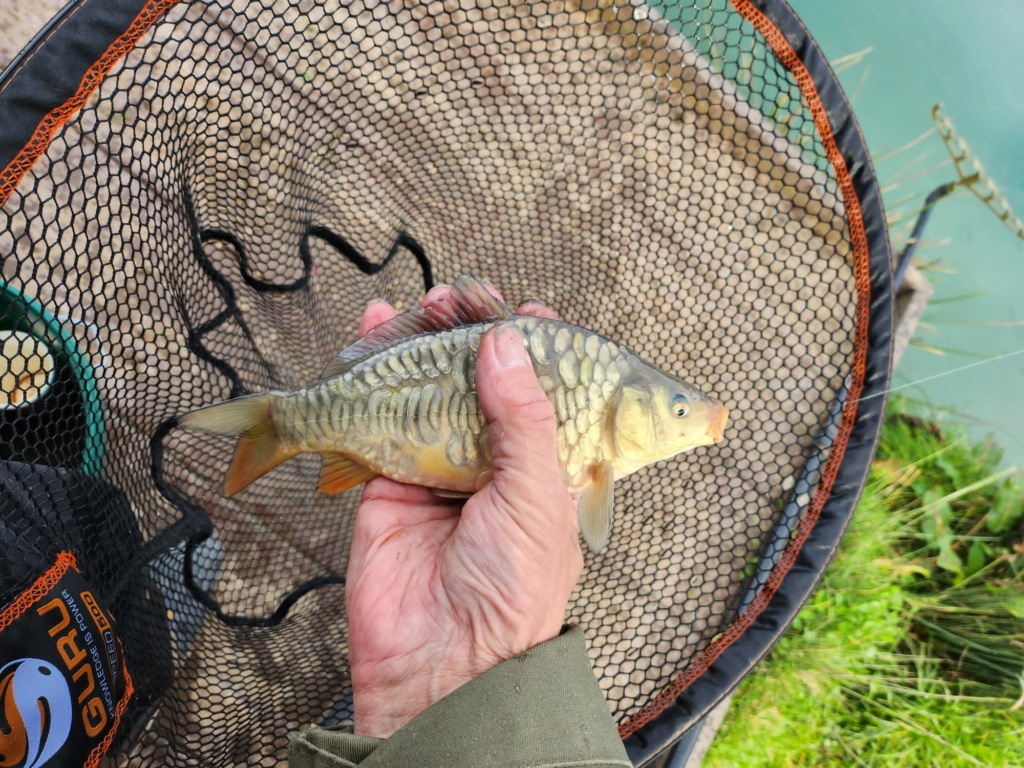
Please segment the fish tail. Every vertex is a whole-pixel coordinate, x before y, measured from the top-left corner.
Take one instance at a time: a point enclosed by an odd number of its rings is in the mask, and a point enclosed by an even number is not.
[[[180,424],[189,428],[221,435],[239,436],[232,462],[226,474],[223,492],[228,497],[235,495],[260,477],[300,452],[280,439],[270,415],[271,402],[282,396],[276,392],[242,397],[185,414],[179,420]]]

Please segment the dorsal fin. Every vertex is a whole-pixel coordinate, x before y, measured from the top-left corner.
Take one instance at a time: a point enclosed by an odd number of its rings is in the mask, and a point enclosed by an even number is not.
[[[489,292],[484,284],[470,274],[459,277],[452,286],[450,297],[458,314],[459,322],[454,325],[470,324],[503,320],[513,316],[513,311],[499,299]]]
[[[459,326],[505,319],[513,315],[512,310],[501,301],[493,296],[479,280],[470,275],[463,275],[452,285],[450,293],[422,308],[407,311],[377,326],[330,361],[321,375],[321,379],[333,378],[346,372],[354,365],[380,349],[399,340],[426,333],[441,331]]]

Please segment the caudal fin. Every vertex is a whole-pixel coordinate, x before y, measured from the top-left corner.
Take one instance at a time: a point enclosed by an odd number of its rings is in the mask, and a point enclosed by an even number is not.
[[[225,496],[233,496],[263,475],[299,453],[295,449],[285,445],[280,439],[270,418],[270,404],[279,394],[269,393],[239,398],[191,412],[179,418],[179,423],[188,428],[223,435],[239,435],[233,459],[225,477],[223,492]]]

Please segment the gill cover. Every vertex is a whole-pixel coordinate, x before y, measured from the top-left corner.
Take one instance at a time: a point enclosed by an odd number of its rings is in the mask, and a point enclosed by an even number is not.
[[[621,477],[644,466],[699,446],[711,444],[720,440],[727,414],[725,408],[689,383],[646,364],[640,364],[622,383],[609,415],[612,447],[615,456],[616,476]]]
[[[619,470],[619,476],[626,474],[652,461],[652,452],[657,439],[657,432],[651,400],[652,395],[648,388],[637,383],[630,381],[621,386],[612,404],[609,416],[613,449],[616,459],[616,466]]]

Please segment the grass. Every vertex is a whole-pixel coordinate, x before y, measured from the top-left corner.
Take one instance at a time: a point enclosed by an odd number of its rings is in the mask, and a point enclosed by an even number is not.
[[[740,686],[727,719],[706,758],[705,766],[1024,766],[1024,485],[1016,470],[999,470],[1000,451],[990,442],[972,443],[957,434],[942,433],[930,423],[904,414],[904,402],[893,401],[866,490],[849,531],[816,593],[766,660]]]

